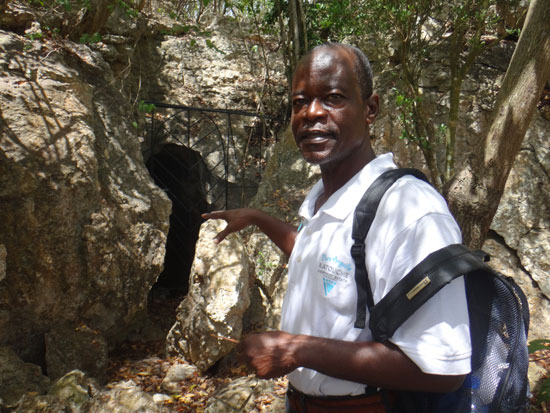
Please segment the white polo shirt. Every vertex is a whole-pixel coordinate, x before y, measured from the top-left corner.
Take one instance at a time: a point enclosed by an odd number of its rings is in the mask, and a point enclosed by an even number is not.
[[[315,201],[323,190],[322,180],[318,182],[308,194],[299,211],[303,223],[289,261],[289,281],[282,312],[282,330],[293,333],[351,341],[371,341],[372,337],[368,326],[363,330],[354,328],[357,300],[357,294],[354,276],[356,267],[349,251],[353,243],[351,235],[354,210],[365,191],[382,172],[396,167],[390,153],[376,157],[327,200],[318,212],[314,214]],[[410,176],[405,176],[394,184],[383,197],[366,241],[366,262],[375,303],[379,301],[401,278],[430,253],[447,245],[461,242],[461,233],[444,200],[438,192],[428,184]],[[426,373],[455,375],[469,373],[471,351],[468,316],[463,279],[458,278],[439,292],[398,328],[391,340]],[[352,395],[364,393],[365,385],[329,377],[311,369],[299,368],[288,375],[289,380],[298,390],[311,395]]]

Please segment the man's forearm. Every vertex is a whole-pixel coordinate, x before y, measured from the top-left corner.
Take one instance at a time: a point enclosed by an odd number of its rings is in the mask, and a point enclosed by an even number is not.
[[[261,378],[278,377],[289,373],[299,367],[309,368],[329,376],[381,388],[400,390],[439,392],[449,392],[457,389],[464,379],[464,375],[454,376],[437,375],[423,373],[401,350],[391,343],[365,342],[352,342],[302,335],[295,335],[280,331],[273,331],[251,335],[243,340],[240,347],[241,360],[251,366]]]
[[[441,392],[455,391],[462,383],[464,376],[452,376],[428,374],[421,371],[415,363],[410,359],[396,346],[390,343],[366,342],[351,342],[301,335],[296,337],[296,360],[298,365],[318,371],[326,375],[371,386],[389,389],[418,391]]]
[[[297,235],[297,231],[296,227],[271,216],[260,210],[254,210],[253,223],[273,241],[286,255],[290,255],[294,246],[295,240]]]
[[[222,211],[216,211],[202,214],[203,219],[219,219],[227,221],[227,225],[215,238],[215,242],[221,242],[231,233],[240,231],[250,225],[255,225],[271,239],[285,254],[290,255],[292,251],[297,233],[297,229],[293,226],[269,215],[261,210],[249,208],[241,208]]]

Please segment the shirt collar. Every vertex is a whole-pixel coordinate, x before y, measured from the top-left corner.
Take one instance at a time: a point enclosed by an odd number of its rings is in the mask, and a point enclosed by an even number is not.
[[[325,213],[341,220],[345,219],[356,207],[361,198],[367,189],[381,173],[387,170],[396,168],[392,153],[387,153],[378,156],[367,164],[343,186],[337,191],[323,204],[318,213]],[[306,197],[299,210],[299,215],[306,220],[312,219],[316,200],[323,193],[323,186],[322,179],[315,184]]]

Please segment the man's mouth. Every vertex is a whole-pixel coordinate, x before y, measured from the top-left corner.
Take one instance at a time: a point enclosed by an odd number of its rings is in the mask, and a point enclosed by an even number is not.
[[[306,131],[308,132],[303,132],[300,137],[300,142],[302,142],[308,144],[322,143],[329,139],[333,138],[334,136],[332,133],[323,131]]]

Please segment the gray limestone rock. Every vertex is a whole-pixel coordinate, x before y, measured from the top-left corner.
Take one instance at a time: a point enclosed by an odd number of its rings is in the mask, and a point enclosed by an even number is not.
[[[113,76],[101,55],[82,45],[67,43],[65,48],[53,48],[41,43],[25,49],[26,40],[16,34],[0,31],[0,107],[0,221],[1,262],[5,262],[0,280],[0,344],[8,344],[17,349],[23,359],[40,362],[44,357],[44,333],[59,325],[83,323],[103,333],[111,341],[146,305],[148,292],[162,269],[171,202],[152,181],[144,164],[137,135],[129,124],[132,116],[123,96],[107,81]]]
[[[213,242],[213,237],[225,227],[225,221],[211,220],[202,225],[196,249],[201,252],[196,256],[191,270],[189,294],[177,309],[177,318],[168,335],[166,347],[168,355],[179,355],[196,365],[203,372],[227,354],[236,346],[235,342],[225,339],[239,340],[241,336],[243,315],[250,303],[249,292],[251,285],[250,263],[239,236],[235,234],[230,235],[222,242],[227,247],[221,248]]]

